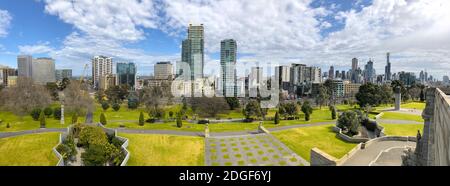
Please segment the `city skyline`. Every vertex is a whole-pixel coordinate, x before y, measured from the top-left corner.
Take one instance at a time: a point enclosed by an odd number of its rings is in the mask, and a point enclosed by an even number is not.
[[[170,61],[174,64],[181,59],[181,41],[187,36],[186,28],[190,23],[205,24],[205,75],[220,71],[220,41],[229,38],[234,39],[240,47],[237,53],[237,63],[248,62],[256,66],[256,62],[264,63],[269,60],[283,65],[298,63],[319,67],[325,72],[332,64],[338,71],[351,69],[351,58],[356,57],[361,65],[372,59],[374,67],[377,72],[384,72],[386,63],[386,51],[391,53],[390,58],[392,73],[403,71],[419,73],[422,69],[440,80],[446,73],[449,61],[447,52],[449,40],[448,34],[450,15],[444,10],[450,6],[447,1],[436,1],[432,4],[424,1],[375,1],[350,2],[332,1],[277,2],[253,3],[242,1],[214,2],[207,4],[200,4],[193,2],[180,2],[164,1],[164,8],[158,7],[152,1],[130,2],[130,5],[137,5],[136,14],[126,14],[131,10],[125,9],[108,19],[106,24],[93,20],[89,22],[78,21],[72,17],[78,13],[71,8],[76,7],[86,11],[85,15],[77,15],[77,19],[86,20],[98,16],[94,10],[94,6],[103,7],[98,10],[106,15],[112,13],[110,9],[121,4],[82,3],[82,1],[65,2],[59,1],[30,1],[22,3],[32,6],[23,6],[29,11],[16,11],[22,2],[0,2],[0,64],[16,68],[16,56],[22,53],[40,57],[50,57],[55,59],[57,69],[64,68],[74,69],[74,75],[80,75],[83,67],[94,55],[103,55],[110,56],[119,61],[128,61],[136,63],[139,75],[147,75],[153,71],[153,65],[159,61]],[[284,10],[264,10],[264,15],[252,21],[243,15],[241,19],[235,19],[242,13],[257,13],[249,11],[250,4],[257,10],[262,11],[261,6],[267,6]],[[223,27],[220,23],[226,21],[244,26]],[[214,9],[223,16],[200,16],[207,13],[215,15]],[[130,18],[130,22],[119,19],[118,15]],[[186,11],[182,13],[178,12],[182,3]],[[41,26],[27,20],[31,18],[35,22],[44,22]],[[157,12],[166,12],[166,16],[158,16]],[[268,28],[272,23],[277,29]],[[423,63],[427,64],[427,69],[423,68]],[[302,8],[308,11],[299,13]],[[263,20],[270,24],[262,25]],[[162,20],[171,20],[165,24]],[[40,29],[30,29],[36,26]],[[277,14],[276,19],[270,20]],[[377,23],[379,20],[386,24]],[[255,26],[261,27],[258,31]]]

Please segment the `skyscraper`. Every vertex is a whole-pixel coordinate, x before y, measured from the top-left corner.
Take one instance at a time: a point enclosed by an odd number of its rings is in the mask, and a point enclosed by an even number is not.
[[[386,81],[390,81],[391,79],[391,67],[390,58],[390,54],[388,51],[387,56],[387,63],[385,67],[385,75],[384,77]]]
[[[221,78],[223,95],[226,97],[236,97],[237,95],[236,82],[236,64],[237,46],[236,41],[232,39],[228,39],[226,40],[222,40],[221,43],[221,57],[220,61],[221,65]]]
[[[173,65],[168,61],[166,62],[157,62],[155,66],[154,67],[154,73],[155,79],[172,79],[173,77]]]
[[[95,56],[92,60],[92,76],[93,80],[94,88],[98,88],[99,86],[100,77],[104,76],[108,74],[112,74],[112,67],[113,61],[111,57],[101,56]]]
[[[374,83],[376,79],[376,76],[375,69],[374,69],[372,60],[369,60],[365,66],[364,73],[364,80],[367,84],[369,82]]]
[[[136,67],[134,63],[117,63],[116,71],[117,79],[117,85],[127,85],[131,91],[135,89],[136,75]]]
[[[190,68],[191,74],[191,80],[199,78],[203,78],[204,58],[204,29],[203,24],[195,26],[190,23],[188,30],[188,35],[187,39],[183,40],[182,45],[182,61],[188,64]]]
[[[334,67],[332,66],[331,65],[329,71],[328,75],[329,79],[333,79],[335,75],[334,72]]]
[[[31,55],[20,55],[17,57],[18,75],[20,77],[25,77],[32,78],[32,65],[33,59]]]
[[[357,58],[353,58],[352,61],[352,71],[356,71],[358,67],[358,59]]]
[[[44,85],[50,82],[54,82],[56,81],[55,76],[55,63],[54,59],[50,58],[36,58],[38,59],[33,59],[32,66],[32,78],[34,82],[40,84]]]

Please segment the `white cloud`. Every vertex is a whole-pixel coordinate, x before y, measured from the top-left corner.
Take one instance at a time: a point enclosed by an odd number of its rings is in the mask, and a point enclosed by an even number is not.
[[[0,37],[6,37],[8,34],[8,30],[10,26],[10,21],[11,23],[12,18],[8,11],[0,9]]]
[[[36,54],[41,54],[48,53],[54,50],[53,48],[49,46],[50,44],[49,42],[46,42],[42,43],[34,45],[24,45],[18,46],[20,54],[27,54],[31,55]]]

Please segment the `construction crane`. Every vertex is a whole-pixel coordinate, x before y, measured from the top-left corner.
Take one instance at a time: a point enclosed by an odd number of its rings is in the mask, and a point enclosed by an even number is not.
[[[80,77],[80,80],[79,80],[81,84],[82,82],[83,81],[88,68],[88,64],[85,64],[84,67],[83,72]]]

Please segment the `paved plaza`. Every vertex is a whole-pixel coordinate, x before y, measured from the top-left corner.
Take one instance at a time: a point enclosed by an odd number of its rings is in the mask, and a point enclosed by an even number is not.
[[[308,162],[299,156],[270,134],[254,134],[252,135],[233,136],[223,137],[214,137],[206,138],[205,159],[206,165],[211,166],[271,166],[269,165],[278,166],[292,166],[309,165],[309,162]]]

